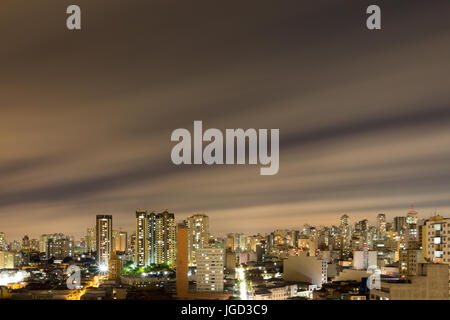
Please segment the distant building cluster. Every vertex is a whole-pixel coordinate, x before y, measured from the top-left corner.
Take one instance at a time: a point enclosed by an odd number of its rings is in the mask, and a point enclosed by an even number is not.
[[[308,299],[393,300],[400,299],[449,299],[450,287],[450,243],[450,219],[437,215],[422,220],[412,205],[405,215],[395,217],[389,222],[384,213],[377,214],[375,226],[366,219],[352,223],[348,215],[342,215],[337,226],[313,226],[306,224],[300,228],[291,230],[278,229],[266,234],[246,235],[234,232],[222,237],[211,235],[209,216],[202,214],[195,214],[177,224],[174,213],[165,210],[159,213],[142,209],[135,211],[135,230],[128,232],[113,227],[113,215],[101,214],[96,216],[95,226],[87,228],[85,237],[79,240],[65,234],[43,234],[37,239],[31,239],[26,235],[19,241],[8,242],[5,233],[0,232],[0,278],[1,298],[20,299],[42,298],[48,299],[146,299],[157,296],[168,299],[226,299],[230,298],[267,300]],[[66,284],[69,274],[65,271],[69,265],[77,265],[81,271],[81,282],[76,290],[68,290]],[[49,287],[54,294],[48,296]]]

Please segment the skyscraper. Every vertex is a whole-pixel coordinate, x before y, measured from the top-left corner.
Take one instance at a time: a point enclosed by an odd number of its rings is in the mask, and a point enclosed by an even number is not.
[[[129,238],[128,236],[127,243],[127,253],[135,255],[135,250],[136,238],[136,234],[134,231]]]
[[[157,249],[158,263],[163,263],[167,264],[171,266],[175,265],[176,252],[175,248],[176,242],[176,226],[175,221],[174,214],[167,211],[165,211],[157,215]]]
[[[196,266],[196,250],[203,248],[208,244],[209,236],[209,219],[207,215],[197,214],[192,216],[187,219],[187,224],[189,232],[188,240],[189,256],[189,266]]]
[[[223,277],[224,265],[224,249],[220,248],[205,248],[197,250],[197,292],[223,292],[224,276]]]
[[[14,253],[12,252],[4,251],[0,250],[0,269],[11,269],[15,267],[14,260]]]
[[[55,257],[55,251],[54,247],[57,239],[63,238],[64,236],[63,234],[59,233],[60,234],[57,233],[53,234],[43,234],[40,236],[39,243],[39,250],[41,253],[45,253],[45,254],[47,258],[54,257]]]
[[[47,251],[47,244],[49,235],[47,234],[43,234],[40,236],[39,243],[39,249],[40,253],[46,253]]]
[[[418,231],[417,224],[418,219],[417,217],[418,213],[414,209],[413,205],[411,205],[411,207],[407,215],[406,220],[406,235],[407,247],[413,249],[417,249],[417,244],[418,240],[417,235]]]
[[[0,252],[1,250],[5,250],[7,249],[6,240],[5,233],[1,232],[0,233]]]
[[[139,208],[136,212],[136,227],[135,250],[135,262],[138,267],[147,266],[149,263],[149,229],[147,211]]]
[[[32,252],[39,252],[40,247],[39,246],[39,240],[35,239],[31,239],[30,242],[30,248]]]
[[[450,237],[449,239],[450,231],[450,218],[445,218],[441,216],[437,215],[430,218],[425,224],[423,235],[423,253],[425,260],[430,262],[450,265]],[[449,298],[450,296],[450,267],[449,269]]]
[[[92,252],[96,251],[96,233],[94,228],[89,228],[87,229],[86,240],[86,244],[87,250],[88,252]]]
[[[232,233],[231,233],[227,235],[227,239],[226,241],[227,245],[226,245],[229,250],[234,252],[235,250],[235,235]]]
[[[422,253],[418,239],[418,228],[417,223],[418,219],[417,217],[418,213],[414,209],[412,204],[411,207],[407,214],[406,219],[406,225],[404,243],[400,245],[399,259],[400,265],[400,269],[399,271],[402,277],[413,276],[417,274],[418,269],[418,265],[422,259]]]
[[[424,239],[423,243],[424,245],[423,250],[427,261],[435,263],[441,263],[450,264],[450,250],[448,250],[450,241],[449,234],[450,236],[450,218],[444,218],[441,216],[433,216],[428,219],[426,223],[426,227],[425,231],[423,235]]]
[[[63,259],[67,257],[72,257],[74,252],[74,243],[73,238],[66,236],[62,234],[55,234],[49,236],[47,242],[47,255],[49,258],[52,257],[56,259]]]
[[[348,225],[349,225],[349,216],[345,214],[341,216],[340,223],[341,226]]]
[[[112,215],[96,215],[96,240],[97,262],[100,265],[107,265],[110,257],[110,253],[112,250]]]
[[[402,216],[400,216],[394,218],[394,231],[398,233],[399,234],[403,234],[406,227],[406,217]]]
[[[166,210],[161,213],[156,214],[152,212],[148,214],[149,238],[149,253],[150,263],[161,264],[167,264],[171,266],[175,264],[176,253],[175,249],[176,229],[174,214],[170,213]]]
[[[340,222],[340,231],[341,233],[339,238],[338,245],[340,247],[343,257],[346,257],[350,255],[351,251],[351,237],[352,239],[351,227],[349,224],[349,219],[348,215],[345,214],[341,217]]]
[[[379,239],[383,239],[386,233],[386,215],[381,213],[377,215],[377,229],[378,237]]]
[[[27,235],[25,235],[22,240],[22,251],[26,252],[30,252],[30,243],[29,236]]]

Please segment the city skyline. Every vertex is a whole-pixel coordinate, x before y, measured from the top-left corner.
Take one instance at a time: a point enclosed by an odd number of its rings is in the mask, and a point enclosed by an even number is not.
[[[208,228],[210,235],[218,238],[225,237],[229,234],[242,234],[246,236],[257,235],[257,234],[266,235],[277,230],[301,231],[305,224],[312,227],[316,227],[320,229],[324,227],[338,227],[341,223],[341,217],[346,215],[348,218],[349,225],[354,225],[361,221],[366,220],[370,226],[377,226],[378,220],[378,215],[381,214],[385,216],[386,222],[394,222],[396,217],[407,217],[409,212],[414,209],[418,215],[418,219],[426,220],[434,216],[447,216],[446,214],[438,211],[437,209],[429,215],[423,215],[412,202],[409,208],[405,210],[402,214],[392,216],[381,211],[377,212],[372,216],[352,216],[351,214],[343,212],[334,218],[336,219],[329,224],[319,223],[318,224],[305,222],[295,225],[281,227],[276,225],[266,230],[256,230],[252,232],[241,232],[236,229],[232,229],[219,233],[214,231],[214,228],[210,228],[214,223],[207,214],[203,213],[193,213],[184,217],[181,217],[175,213],[175,223],[184,223],[193,217],[200,215],[206,216],[208,220]],[[167,210],[148,210],[138,207],[131,218],[133,226],[129,229],[124,228],[115,222],[114,214],[106,213],[97,214],[93,216],[94,222],[92,226],[86,226],[84,230],[73,232],[54,231],[50,232],[42,232],[35,235],[30,233],[25,233],[17,238],[13,238],[9,237],[7,232],[0,230],[5,236],[8,243],[15,241],[21,242],[23,237],[27,236],[31,239],[39,239],[41,235],[61,234],[72,237],[76,240],[86,240],[86,234],[89,229],[96,230],[96,216],[111,215],[114,222],[112,230],[115,231],[125,232],[130,236],[136,233],[136,215],[138,212],[153,213],[163,212]]]
[[[354,220],[385,212],[388,217],[403,215],[413,200],[421,216],[450,213],[450,102],[449,26],[450,1],[430,1],[414,0],[383,4],[383,30],[373,31],[366,29],[366,9],[370,1],[297,1],[275,6],[273,1],[226,3],[219,4],[201,0],[196,3],[110,0],[78,1],[83,11],[83,28],[78,32],[67,30],[65,22],[68,1],[41,0],[37,2],[5,0],[0,3],[0,36],[5,44],[0,47],[0,109],[0,229],[13,239],[45,233],[62,232],[79,237],[95,224],[95,214],[112,214],[117,226],[133,231],[135,209],[141,207],[161,211],[166,208],[181,219],[196,213],[204,213],[211,218],[211,231],[215,233],[268,231],[274,225],[284,228],[304,224],[333,224],[345,212]],[[244,165],[216,166],[176,166],[171,161],[171,132],[179,127],[191,129],[194,120],[201,120],[206,128],[280,128],[280,170],[275,176],[260,176],[258,166]]]

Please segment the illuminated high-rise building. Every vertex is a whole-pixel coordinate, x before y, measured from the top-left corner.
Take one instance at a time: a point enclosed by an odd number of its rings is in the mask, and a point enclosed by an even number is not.
[[[0,251],[8,249],[7,248],[7,246],[5,234],[4,232],[0,232]]]
[[[50,257],[48,248],[49,249],[48,245],[49,239],[51,239],[56,238],[57,234],[42,234],[39,239],[39,249],[40,253],[45,253],[46,257],[48,258]]]
[[[197,250],[197,292],[213,292],[217,293],[223,292],[224,277],[223,273],[224,269],[224,249],[220,248],[205,248]]]
[[[176,253],[175,249],[176,239],[176,228],[174,214],[170,213],[166,210],[161,213],[156,214],[152,212],[148,214],[149,238],[149,253],[150,263],[161,264],[167,264],[172,267],[175,263]]]
[[[379,239],[383,239],[385,237],[387,229],[386,228],[386,215],[381,213],[377,215],[377,229],[378,237]]]
[[[31,247],[30,246],[30,241],[28,235],[25,235],[22,240],[22,251],[26,252],[30,252]]]
[[[416,275],[418,270],[418,266],[422,259],[421,240],[419,244],[418,234],[417,217],[418,213],[414,209],[412,204],[411,207],[407,214],[406,219],[405,237],[403,239],[400,244],[399,259],[400,265],[399,272],[401,277],[412,276]]]
[[[406,235],[407,247],[413,249],[417,249],[418,239],[417,237],[418,231],[417,223],[418,219],[417,215],[418,215],[417,211],[415,211],[413,205],[411,205],[411,207],[407,215],[406,220]]]
[[[196,266],[196,251],[207,246],[209,239],[209,217],[205,215],[200,214],[196,214],[188,218],[187,221],[188,230],[189,230],[188,242],[189,252],[188,250],[189,258],[189,266]]]
[[[40,247],[39,244],[39,240],[37,239],[31,239],[30,242],[30,248],[32,252],[39,252]]]
[[[63,259],[67,257],[72,257],[74,253],[74,243],[73,238],[69,237],[60,234],[58,235],[54,235],[48,238],[47,247],[48,257],[52,257],[56,259]]]
[[[81,238],[82,239],[73,241],[74,245],[73,251],[74,255],[82,255],[82,254],[87,252],[87,248],[85,239]]]
[[[450,265],[450,218],[447,218],[438,215],[431,217],[427,220],[423,229],[422,240],[424,260],[430,262]],[[450,296],[450,267],[449,269],[449,298]]]
[[[21,242],[20,242],[16,240],[14,240],[14,241],[10,243],[9,250],[12,251],[17,252],[21,250]]]
[[[341,216],[340,223],[341,226],[348,225],[349,225],[349,216],[345,214]]]
[[[258,233],[258,235],[248,236],[246,239],[246,246],[247,250],[254,251],[256,252],[256,248],[257,246],[260,242],[261,237]]]
[[[112,249],[112,215],[96,215],[96,241],[97,263],[100,265],[105,265],[108,263]]]
[[[88,252],[92,252],[96,251],[96,233],[94,228],[89,228],[87,229],[86,238],[86,247]]]
[[[135,255],[135,250],[136,238],[136,234],[134,231],[129,238],[128,236],[127,243],[127,253]]]
[[[399,252],[399,261],[400,265],[399,272],[401,277],[404,278],[407,276],[413,276],[417,275],[419,264],[422,260],[422,251],[418,249],[401,249]]]
[[[443,263],[450,264],[450,252],[449,248],[450,238],[450,218],[444,218],[438,215],[429,218],[425,224],[426,227],[423,233],[423,250],[427,262],[439,263]]]
[[[406,228],[406,217],[404,216],[399,216],[394,218],[394,231],[398,233],[399,234],[404,234],[404,232]]]
[[[304,224],[301,230],[301,233],[303,236],[307,236],[307,238],[310,234],[311,226],[307,224]]]
[[[341,216],[340,223],[340,236],[338,240],[338,246],[344,258],[348,257],[351,253],[352,249],[351,248],[351,242],[352,236],[351,227],[349,223],[349,219],[348,215],[345,214]]]
[[[4,251],[0,250],[0,269],[11,269],[15,267],[14,260],[14,253],[12,252]]]
[[[74,254],[74,242],[72,237],[68,237],[61,233],[57,233],[53,234],[47,234],[41,235],[40,240],[40,250],[44,249],[43,246],[45,246],[45,252],[47,258],[63,259],[67,257],[72,257]]]
[[[46,253],[47,249],[47,245],[48,237],[50,235],[44,234],[42,234],[39,239],[39,252],[42,253]]]
[[[147,211],[139,208],[136,212],[136,231],[134,249],[135,247],[135,262],[138,267],[147,266],[149,263],[149,228]]]
[[[369,227],[369,224],[367,219],[363,219],[355,224],[355,231],[367,231]]]
[[[227,249],[228,249],[233,252],[235,251],[235,234],[233,233],[231,233],[227,235],[226,241],[226,245]]]
[[[245,251],[247,243],[246,242],[246,237],[241,233],[231,233],[227,235],[226,244],[226,246],[229,250],[238,252],[239,251]]]

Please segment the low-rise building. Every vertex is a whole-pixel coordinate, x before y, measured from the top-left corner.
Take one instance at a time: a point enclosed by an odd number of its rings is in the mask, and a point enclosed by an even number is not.
[[[297,284],[281,283],[277,284],[269,284],[255,288],[253,294],[254,300],[286,300],[293,297],[297,296],[298,287]]]
[[[371,300],[449,300],[448,285],[448,265],[444,264],[420,263],[418,266],[418,272],[416,276],[411,276],[406,279],[390,281],[381,281],[380,288],[371,290],[370,295]]]
[[[315,285],[320,288],[323,284],[327,282],[327,261],[314,256],[308,256],[306,253],[302,252],[297,256],[291,256],[284,260],[284,268],[283,279],[287,281],[304,282],[309,282]]]

